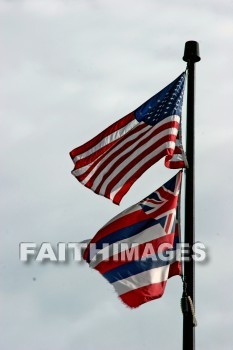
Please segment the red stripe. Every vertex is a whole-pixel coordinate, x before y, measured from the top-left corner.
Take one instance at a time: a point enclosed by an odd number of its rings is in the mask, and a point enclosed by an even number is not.
[[[172,160],[173,156],[167,156],[165,159],[165,165],[167,168],[174,169],[186,168],[185,162],[181,160],[178,161],[174,160],[174,161]]]
[[[174,153],[177,154],[182,154],[182,151],[180,147],[176,146],[175,149]]]
[[[158,155],[154,157],[141,167],[134,175],[128,180],[126,184],[124,184],[113,200],[114,204],[119,204],[122,198],[127,192],[135,181],[151,166],[157,161],[163,157],[164,156],[170,153],[170,156],[173,152],[173,149],[168,149],[163,151]],[[137,157],[136,160],[134,158],[133,164],[134,164],[144,157],[146,152],[152,148],[150,147]],[[119,178],[120,175],[122,178],[122,172],[119,173],[117,177],[112,180],[113,182],[113,186],[112,185],[111,183],[108,185],[110,188],[110,184],[111,184],[111,188],[115,186],[114,182]],[[108,198],[110,198],[110,196],[111,190],[110,192],[108,188],[108,193],[105,192],[103,195]],[[85,187],[91,188],[92,183],[88,183],[84,185],[87,186]],[[100,194],[99,191],[99,187],[93,192]],[[131,168],[131,164],[122,171],[125,173],[125,169],[127,169]],[[176,122],[172,122],[174,127],[179,124]],[[92,181],[93,180],[95,176],[95,174],[94,173]],[[172,137],[169,137],[170,141]],[[173,136],[173,140],[175,141],[174,138]],[[80,180],[79,177],[78,180]],[[110,172],[109,170],[108,173]]]
[[[143,164],[143,166],[136,171],[122,186],[118,192],[116,194],[113,199],[113,203],[118,204],[119,204],[121,200],[128,191],[135,181],[149,168],[155,163],[159,161],[160,159],[166,155],[171,152],[173,152],[173,150],[169,148],[166,148]],[[141,160],[147,156],[147,152],[152,153],[151,151],[145,150],[146,151],[142,153],[136,158],[126,167],[123,170],[116,178],[115,177],[108,186],[105,192],[105,197],[110,198],[110,196],[111,192],[114,187],[119,181],[120,175],[122,179],[124,174],[125,173],[122,174],[123,171],[128,172],[135,165]]]
[[[144,172],[168,153],[173,151],[174,150],[168,148],[161,151],[161,152],[153,157],[145,163],[144,163],[142,167],[137,170],[131,177],[131,178],[127,180],[127,182],[123,184],[119,191],[117,192],[113,199],[113,203],[118,204],[119,204],[124,195],[125,195],[133,184]],[[141,155],[141,159],[146,156],[145,151],[144,154]],[[105,195],[107,198],[111,198],[109,196],[109,193],[107,197],[106,192]]]
[[[175,229],[175,236],[178,237],[180,236],[179,230],[179,226],[176,222]]]
[[[132,308],[135,308],[145,303],[161,297],[164,293],[167,281],[163,281],[163,282],[152,284],[130,291],[119,296],[120,299],[127,305]],[[181,273],[181,266],[180,262],[175,262],[170,266],[169,273],[168,279],[176,275],[180,275]]]
[[[113,199],[113,203],[118,204],[119,204],[124,196],[129,190],[136,180],[149,168],[167,154],[167,150],[165,148],[164,150],[160,152],[160,153],[149,160],[139,169],[132,175],[130,179],[126,180],[128,181],[124,183],[121,188],[116,194]],[[105,196],[108,198],[110,197]]]
[[[88,188],[92,187],[94,181],[103,169],[123,151],[124,151],[132,145],[140,140],[144,135],[150,131],[152,127],[139,135],[136,139],[129,141],[127,139],[144,128],[148,127],[148,125],[144,123],[139,125],[130,131],[115,142],[113,142],[106,152],[98,152],[98,155],[103,155],[97,159],[95,163],[90,166],[86,172],[78,177],[78,181],[83,181],[98,163],[99,165],[95,172],[90,180],[90,184],[87,185]],[[155,129],[153,133],[149,135],[146,139],[141,141],[137,146],[127,153],[128,156],[138,148],[144,144],[153,137],[165,130],[171,128],[179,128],[179,123],[171,121]],[[95,154],[93,154],[83,159],[78,161],[75,165],[75,169],[81,168],[81,167],[86,165],[92,162],[96,159]],[[109,157],[108,156],[109,152],[113,152],[114,148],[117,148],[115,152]],[[105,177],[106,178],[111,170],[109,170]],[[97,194],[100,191],[96,190]],[[114,169],[114,163],[112,167]]]
[[[178,197],[176,196],[175,196],[168,201],[163,204],[163,206],[162,206],[156,210],[151,213],[150,216],[153,216],[154,218],[158,217],[162,214],[166,212],[176,208],[177,206]]]
[[[164,229],[167,234],[168,232],[168,228],[169,230],[170,224],[173,216],[174,215],[170,214],[169,213],[166,225]]]
[[[165,158],[165,162],[164,163],[167,168],[174,169],[185,168],[186,166],[185,162],[184,160],[176,160],[175,156],[177,155],[181,155],[183,154],[182,148],[176,145],[175,150],[173,155],[169,155]],[[184,158],[182,155],[182,158],[182,159]]]
[[[113,141],[104,146],[93,153],[86,157],[81,159],[77,159],[75,162],[75,166],[73,170],[73,171],[81,168],[97,160],[97,164],[99,160],[98,158],[102,155],[104,154],[110,149],[117,143],[118,139],[117,139]]]
[[[171,198],[171,196],[174,196],[174,193],[167,191],[163,186],[161,187],[160,187],[158,191],[157,191],[162,198],[167,200]]]
[[[114,158],[120,154],[132,145],[137,142],[147,133],[152,130],[151,128],[140,134],[137,139],[132,140],[127,142],[127,139],[142,129],[149,126],[146,124],[140,124],[135,128],[130,131],[120,139],[114,142],[112,142],[110,147],[106,145],[106,152],[102,152],[102,149],[97,151],[95,156],[95,153],[82,159],[77,161],[75,165],[75,169],[81,168],[81,167],[93,162],[96,158],[96,162],[89,167],[86,172],[78,177],[78,181],[83,181],[98,163],[100,167],[98,167],[90,180],[90,184],[87,185],[88,188],[92,187],[93,182],[100,173]],[[130,151],[127,154],[126,158],[138,148],[144,144],[153,137],[154,137],[161,132],[167,129],[172,128],[179,128],[179,123],[171,121],[155,129],[155,131],[142,141]],[[112,168],[115,168],[115,164],[113,164],[112,167],[105,176],[106,179],[110,173]],[[111,156],[107,158],[108,154],[113,151],[117,146],[117,149]],[[97,194],[100,191],[96,190]]]
[[[130,225],[132,225],[143,220],[144,220],[148,219],[148,215],[147,215],[143,212],[144,211],[140,209],[136,211],[135,212],[124,215],[112,222],[111,222],[100,229],[91,241],[84,252],[83,257],[86,261],[90,250],[90,245],[91,243],[95,243],[99,240],[105,237],[110,234],[114,233],[114,232],[123,228],[126,227],[126,223],[130,223]]]
[[[154,151],[159,147],[167,142],[171,141],[175,142],[176,136],[172,135],[166,135],[149,147],[142,152],[129,163],[125,168],[118,172],[117,176],[112,180],[111,181],[106,188],[105,195],[105,196],[109,198],[112,190],[119,181],[124,178],[125,174],[126,174],[138,163],[148,155]],[[116,167],[127,157],[123,156],[119,162],[118,160],[114,166]],[[127,182],[133,180],[132,184],[137,179],[134,179],[134,173]],[[144,166],[140,168],[146,169],[143,172],[147,170],[149,168]],[[167,154],[167,148],[165,154]]]
[[[182,266],[180,261],[176,261],[170,265],[169,273],[168,278],[170,278],[177,275],[181,275],[182,270]]]
[[[148,255],[145,253],[147,253],[145,249],[146,245],[148,244],[152,245],[155,252],[162,251],[161,249],[159,251],[159,248],[162,243],[166,243],[170,245],[173,245],[174,239],[174,233],[171,233],[171,234],[157,238],[151,241],[143,243],[137,248],[128,249],[125,253],[126,260],[121,260],[122,254],[122,253],[117,254],[113,256],[109,257],[109,259],[101,262],[94,268],[102,274],[103,274],[111,270],[134,260],[127,257],[127,253],[138,250],[138,259],[141,259],[142,257]],[[166,250],[166,246],[163,246],[163,251]]]
[[[130,131],[120,139],[116,140],[115,142],[111,143],[111,147],[108,147],[108,150],[105,152],[103,152],[102,156],[97,159],[96,158],[94,154],[83,159],[75,164],[75,169],[81,168],[83,166],[87,165],[96,159],[97,160],[90,166],[86,172],[78,177],[79,181],[80,181],[84,180],[97,164],[100,164],[98,168],[95,172],[93,176],[97,177],[101,170],[105,168],[106,166],[110,161],[110,160],[114,159],[117,154],[124,150],[132,144],[136,142],[138,140],[132,140],[122,145],[123,146],[107,159],[105,161],[105,157],[107,157],[109,153],[113,151],[115,147],[117,147],[129,137],[136,133],[147,126],[146,124],[141,124],[136,127]],[[149,131],[147,130],[141,135],[143,135]]]
[[[89,141],[82,145],[76,148],[70,152],[70,155],[72,159],[74,158],[79,154],[83,153],[87,151],[96,145],[104,138],[122,128],[128,124],[131,121],[135,119],[134,112],[130,113],[111,125],[103,131]]]
[[[109,176],[122,162],[128,158],[136,151],[142,146],[146,147],[147,142],[157,135],[162,131],[168,129],[168,124],[169,124],[169,128],[174,127],[176,123],[172,122],[171,122],[166,124],[155,130],[152,134],[148,135],[145,139],[141,140],[133,149],[123,155],[117,160],[113,163],[111,167],[103,177],[96,190],[97,194],[100,190],[104,182]],[[144,148],[144,151],[139,151],[141,152],[136,158],[136,162],[135,160],[129,163],[132,164],[134,161],[136,165],[140,158],[140,154],[150,153],[152,149],[154,150],[165,142],[170,140],[170,136],[167,135],[161,138],[151,146],[146,148],[146,151]],[[126,168],[127,169],[132,168],[128,166],[123,169],[123,170],[119,172],[115,179],[119,178],[120,180],[127,172]],[[120,149],[117,153],[113,154],[107,161],[109,162],[112,160],[121,153]],[[95,173],[90,181],[90,187],[92,186],[93,180],[95,180]],[[123,150],[127,149],[127,145],[123,145]],[[176,137],[174,135],[174,143]],[[103,166],[101,170],[104,168]],[[107,193],[107,188],[106,191]]]
[[[152,300],[160,298],[163,294],[165,289],[166,283],[166,281],[163,281],[163,282],[152,284],[130,291],[119,296],[120,299],[127,305],[131,308],[135,308],[143,304]]]

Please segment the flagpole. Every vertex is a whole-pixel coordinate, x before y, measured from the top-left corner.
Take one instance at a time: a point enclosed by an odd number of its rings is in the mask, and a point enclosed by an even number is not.
[[[186,138],[186,153],[189,166],[186,170],[185,195],[185,234],[184,241],[191,249],[195,241],[195,157],[194,159],[195,151],[195,138],[194,129],[195,123],[194,119],[195,113],[195,63],[200,61],[199,50],[199,44],[195,41],[186,41],[183,60],[187,62],[187,115]],[[195,331],[193,315],[190,304],[187,312],[183,312],[183,350],[195,350]],[[184,270],[183,274],[184,278],[184,293],[191,298],[194,306],[195,300],[195,263],[190,254],[189,255],[189,261],[184,261]]]

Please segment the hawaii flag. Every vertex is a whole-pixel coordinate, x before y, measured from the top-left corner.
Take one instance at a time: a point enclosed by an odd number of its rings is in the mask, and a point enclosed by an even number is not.
[[[116,122],[89,141],[71,151],[70,155],[74,163],[74,168],[72,173],[80,183],[89,188],[96,193],[112,200],[115,204],[119,204],[121,200],[136,180],[151,166],[165,156],[165,165],[170,168],[181,168],[185,167],[185,158],[179,133],[182,108],[185,77],[185,73],[182,73],[179,77],[135,110]]]
[[[179,173],[150,195],[143,200],[127,209],[107,223],[104,227],[102,227],[90,242],[84,252],[83,257],[89,264],[90,267],[95,269],[101,273],[114,288],[121,300],[129,307],[135,308],[142,304],[162,296],[166,285],[167,279],[175,275],[180,275],[181,271],[181,266],[177,252],[177,245],[179,242],[179,225],[176,219],[179,191],[181,182],[182,170]]]

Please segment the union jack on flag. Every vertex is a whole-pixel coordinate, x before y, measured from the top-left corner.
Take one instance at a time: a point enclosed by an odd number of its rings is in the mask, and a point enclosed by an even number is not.
[[[185,167],[185,159],[180,137],[178,133],[180,126],[185,78],[185,73],[182,73],[179,77],[135,110],[116,122],[89,141],[71,151],[70,155],[74,163],[74,167],[72,174],[77,178],[80,183],[89,188],[96,193],[112,200],[115,204],[119,204],[121,200],[136,180],[151,166],[165,156],[165,165],[170,168],[180,168]]]
[[[88,262],[90,267],[95,269],[101,273],[114,288],[121,300],[129,307],[135,308],[142,304],[162,296],[166,285],[167,279],[175,275],[180,275],[181,271],[181,265],[179,259],[176,254],[177,245],[179,238],[178,222],[176,218],[178,199],[180,186],[182,175],[182,170],[179,173],[157,190],[140,202],[132,206],[115,217],[99,230],[92,240],[89,243],[83,254],[83,258]],[[162,259],[161,254],[166,256],[169,252],[173,255],[168,259]]]

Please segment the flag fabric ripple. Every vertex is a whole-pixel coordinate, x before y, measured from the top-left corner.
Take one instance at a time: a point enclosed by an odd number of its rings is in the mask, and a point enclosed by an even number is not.
[[[72,172],[79,182],[96,193],[112,200],[115,204],[119,204],[121,200],[136,180],[151,166],[165,156],[165,165],[170,168],[180,168],[185,167],[184,154],[180,138],[177,137],[180,125],[182,109],[185,78],[185,73],[182,73],[179,77],[135,110],[119,120],[107,128],[91,140],[71,151],[70,155],[74,163],[74,168]]]
[[[178,222],[176,218],[179,192],[182,175],[182,170],[179,173],[150,195],[143,200],[124,211],[115,217],[99,230],[92,240],[89,243],[83,254],[83,258],[88,262],[90,267],[100,272],[114,288],[121,300],[129,307],[135,308],[142,304],[162,296],[166,285],[167,279],[175,275],[181,274],[181,264],[176,254],[177,245],[179,238]],[[164,259],[160,257],[165,257],[169,256],[169,259]]]

